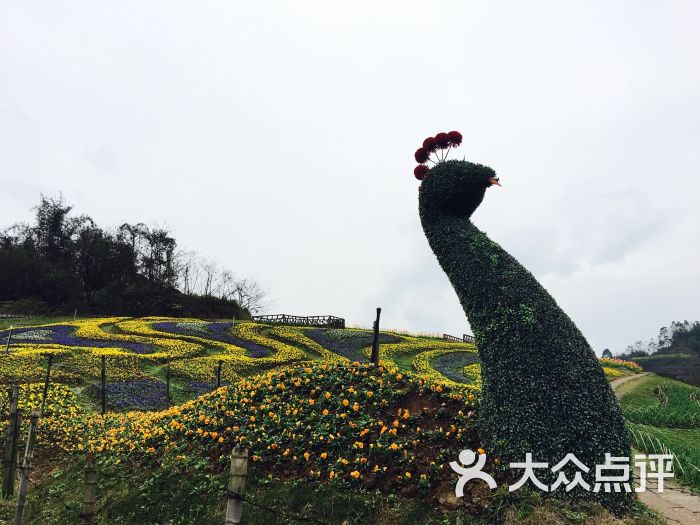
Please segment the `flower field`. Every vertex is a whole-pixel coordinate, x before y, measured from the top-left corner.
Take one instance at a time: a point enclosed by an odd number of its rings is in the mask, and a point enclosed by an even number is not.
[[[102,357],[106,362],[106,385],[107,403],[112,410],[154,410],[166,408],[165,377],[169,374],[174,400],[181,402],[211,390],[216,386],[217,369],[220,369],[220,384],[231,384],[253,375],[291,365],[304,366],[314,362],[346,364],[368,362],[373,334],[369,330],[305,328],[247,323],[213,322],[194,319],[113,317],[54,323],[13,329],[9,345],[0,358],[0,381],[4,384],[32,384],[44,381],[49,355],[52,359],[51,384],[71,385],[90,405],[99,397]],[[477,396],[480,390],[480,371],[478,354],[473,344],[449,342],[434,338],[383,332],[380,336],[380,357],[382,364],[439,384],[464,387]],[[637,363],[605,358],[600,360],[606,375],[613,377],[640,372]],[[7,343],[11,331],[4,330],[0,332],[0,342]]]
[[[9,330],[0,331],[0,382],[19,386],[20,407],[24,410],[21,442],[26,434],[29,411],[45,405],[39,428],[37,447],[39,457],[80,462],[87,452],[96,455],[101,465],[126,477],[133,467],[152,474],[165,466],[183,473],[202,468],[218,476],[225,472],[233,446],[247,447],[255,471],[273,474],[283,480],[314,480],[322,486],[365,489],[437,499],[453,489],[454,476],[448,464],[463,448],[482,449],[476,426],[480,406],[481,378],[480,360],[474,344],[445,341],[435,337],[392,332],[380,334],[380,367],[369,365],[372,337],[369,330],[308,328],[156,317],[146,318],[113,317],[53,323],[13,330],[8,346]],[[635,363],[604,359],[601,363],[610,377],[637,372]],[[7,426],[9,392],[0,388],[0,432]],[[490,457],[487,470],[499,480],[507,476],[496,457]],[[45,401],[43,392],[49,363],[51,380]],[[104,394],[106,414],[99,414]],[[478,493],[471,504],[481,507]],[[102,362],[106,376],[102,391]]]

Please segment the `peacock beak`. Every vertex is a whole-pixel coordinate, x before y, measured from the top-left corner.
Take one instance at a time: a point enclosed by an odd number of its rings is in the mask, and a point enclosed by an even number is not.
[[[496,185],[501,186],[500,182],[498,177],[492,177],[488,180],[491,184],[492,185]]]

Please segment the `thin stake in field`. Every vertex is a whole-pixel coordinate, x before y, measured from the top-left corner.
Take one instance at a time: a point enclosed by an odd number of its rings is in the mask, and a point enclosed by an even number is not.
[[[106,356],[102,355],[101,358],[101,414],[104,415],[106,411]]]
[[[35,440],[36,440],[36,431],[40,415],[38,411],[33,411],[30,416],[31,420],[26,444],[25,453],[20,474],[20,481],[16,506],[16,511],[14,521],[14,525],[21,525],[26,499],[27,489],[33,456]]]
[[[379,324],[381,311],[381,307],[377,307],[376,312],[376,319],[373,326],[373,337],[371,357],[371,361],[375,366],[379,366]]]
[[[216,380],[216,388],[218,389],[221,385],[221,376],[223,361],[219,359],[217,367],[215,368]]]
[[[8,392],[10,399],[10,412],[8,425],[4,459],[3,464],[2,497],[6,499],[10,498],[14,493],[14,485],[16,474],[16,466],[18,462],[18,451],[19,435],[21,423],[21,409],[18,408],[19,396],[19,386],[13,386]]]
[[[170,408],[171,404],[170,387],[170,360],[168,357],[165,364],[166,368],[166,408]]]
[[[48,393],[48,390],[50,382],[50,378],[51,370],[54,354],[50,354],[46,357],[48,358],[46,375],[45,382],[42,394],[41,414],[44,414],[46,401]]]
[[[7,338],[6,348],[6,352],[4,353],[8,354],[9,353],[11,341],[13,333],[13,326],[10,326],[9,332]]]

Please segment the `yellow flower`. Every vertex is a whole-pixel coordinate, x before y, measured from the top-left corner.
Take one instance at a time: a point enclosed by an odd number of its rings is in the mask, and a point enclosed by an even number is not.
[[[405,472],[405,477],[410,479],[411,477],[411,473],[409,472]]]
[[[349,401],[346,399],[345,398],[342,402],[342,404],[345,408],[346,407],[349,405]]]
[[[482,448],[478,448],[477,450],[479,454],[485,454],[485,450]]]
[[[349,474],[356,479],[360,477],[360,475],[359,471],[355,470]]]
[[[315,404],[315,400],[313,399],[309,399],[309,405],[313,406]]]
[[[322,452],[320,456],[321,458],[321,459],[325,460],[327,458],[327,454],[328,453],[324,452],[323,453]]]

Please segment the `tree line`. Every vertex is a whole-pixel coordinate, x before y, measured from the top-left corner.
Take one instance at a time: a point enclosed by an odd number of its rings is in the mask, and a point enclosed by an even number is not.
[[[690,322],[685,320],[683,321],[673,321],[670,326],[660,328],[658,336],[647,341],[640,340],[626,347],[625,351],[618,357],[625,358],[644,357],[649,355],[685,353],[696,353],[700,354],[700,322],[696,321]]]
[[[0,301],[7,312],[24,314],[73,313],[77,308],[81,313],[127,315],[168,315],[246,318],[266,306],[267,292],[253,279],[237,279],[233,273],[192,252],[180,249],[175,239],[167,229],[140,223],[126,223],[114,229],[100,228],[90,216],[72,214],[72,207],[62,198],[49,198],[42,195],[39,203],[34,209],[33,223],[18,223],[0,231]]]

